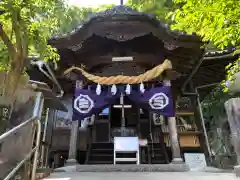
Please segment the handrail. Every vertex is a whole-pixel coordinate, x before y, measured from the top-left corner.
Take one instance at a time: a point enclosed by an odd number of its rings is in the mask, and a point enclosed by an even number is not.
[[[25,121],[19,125],[11,129],[5,133],[1,135],[0,136],[0,143],[1,143],[9,136],[15,133],[20,129],[28,124],[33,121],[36,117],[32,117],[30,118],[26,121]]]
[[[50,109],[48,107],[47,110],[45,120],[43,133],[42,142],[45,143],[47,134],[47,129],[48,125],[49,121],[48,123],[49,119],[49,113]],[[41,167],[43,167],[45,163],[44,162],[45,148],[45,144],[43,147],[42,145],[41,154]]]
[[[37,131],[36,144],[35,146],[21,162],[17,164],[17,165],[4,179],[4,180],[8,180],[12,178],[15,174],[22,166],[25,162],[31,158],[32,154],[34,154],[33,167],[32,169],[31,180],[35,180],[36,174],[37,162],[39,151],[40,142],[41,132],[41,124],[40,119],[42,112],[44,100],[41,92],[38,92],[37,95],[34,108],[33,115],[32,117],[15,127],[5,133],[0,136],[0,143],[4,141],[7,138],[17,132],[23,127],[27,125],[32,122],[36,121]],[[34,135],[35,137],[35,132]]]
[[[18,165],[7,175],[8,176],[4,178],[4,180],[8,180],[12,178],[15,174],[22,166],[26,161],[30,159],[32,155],[36,150],[37,148],[36,147],[33,149],[32,150]]]

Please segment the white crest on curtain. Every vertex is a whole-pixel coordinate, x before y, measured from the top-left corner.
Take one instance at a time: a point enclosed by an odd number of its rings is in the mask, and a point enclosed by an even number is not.
[[[111,91],[112,95],[115,95],[117,92],[117,88],[115,84],[113,86],[112,84]]]
[[[143,93],[145,92],[145,88],[143,83],[141,83],[140,86],[140,92]]]
[[[127,84],[125,92],[127,92],[125,93],[129,95],[131,92],[131,86],[128,84]]]
[[[99,95],[101,94],[101,86],[102,85],[98,84],[96,90],[96,94]]]

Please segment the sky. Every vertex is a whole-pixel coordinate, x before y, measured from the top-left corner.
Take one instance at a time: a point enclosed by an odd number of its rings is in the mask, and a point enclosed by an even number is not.
[[[105,4],[114,4],[118,5],[120,4],[120,0],[67,0],[69,1],[69,5],[73,5],[81,7],[87,7],[91,6],[92,7]]]

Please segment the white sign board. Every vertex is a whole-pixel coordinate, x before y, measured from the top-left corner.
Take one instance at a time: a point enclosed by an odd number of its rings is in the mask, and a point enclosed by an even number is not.
[[[185,163],[189,166],[191,172],[192,171],[200,171],[204,170],[207,166],[205,156],[203,153],[185,153],[184,155],[185,159]]]
[[[138,137],[114,137],[114,148],[115,152],[135,152],[139,151],[139,141]]]

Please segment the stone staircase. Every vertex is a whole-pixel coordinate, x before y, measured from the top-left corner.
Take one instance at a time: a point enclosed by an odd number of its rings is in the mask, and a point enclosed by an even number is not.
[[[159,143],[148,143],[149,151],[148,155],[149,155],[148,159],[149,159],[151,164],[168,164],[169,162],[169,157],[165,147],[164,148],[163,144]]]
[[[86,164],[113,164],[113,153],[114,147],[113,143],[92,143]]]
[[[87,160],[85,164],[113,164],[113,159],[114,155],[113,153],[114,147],[113,143],[92,143],[91,147],[88,154]],[[145,152],[146,157],[145,158],[147,164],[149,160],[150,162],[150,164],[168,164],[169,162],[169,157],[167,153],[166,148],[160,143],[149,143],[148,146],[148,152]],[[123,154],[125,158],[126,155],[128,155],[130,159],[130,156],[134,156],[134,154],[130,153],[128,154]],[[122,155],[120,154],[119,154],[120,156]]]

